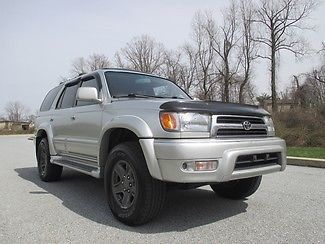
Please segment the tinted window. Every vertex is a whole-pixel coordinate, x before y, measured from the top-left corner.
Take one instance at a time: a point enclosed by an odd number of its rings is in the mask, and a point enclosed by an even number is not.
[[[50,91],[49,91],[44,99],[40,108],[40,111],[48,111],[50,109],[53,102],[56,97],[62,86],[58,86],[54,88]]]
[[[64,90],[62,95],[61,96],[60,100],[58,104],[58,108],[62,108],[61,109],[73,107],[75,103],[76,94],[77,90],[79,87],[79,83],[78,83],[71,86],[67,86]]]
[[[114,97],[126,96],[130,94],[140,95],[153,96],[163,98],[177,97],[178,98],[189,98],[189,96],[181,89],[171,81],[169,80],[153,76],[133,73],[115,72],[106,72],[105,74],[108,85],[110,92],[110,94]]]
[[[99,85],[96,79],[92,77],[91,79],[83,81],[81,87],[93,87],[97,89],[98,95],[100,94],[100,90]],[[97,104],[93,102],[77,101],[77,102],[77,106],[82,106],[86,105]]]

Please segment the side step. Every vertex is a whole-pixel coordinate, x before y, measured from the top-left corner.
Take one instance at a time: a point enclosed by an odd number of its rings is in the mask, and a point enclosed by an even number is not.
[[[76,159],[69,157],[55,156],[51,156],[50,161],[51,163],[66,167],[80,172],[94,177],[96,178],[100,178],[100,171],[99,167],[93,166],[88,164],[82,160],[80,159]]]

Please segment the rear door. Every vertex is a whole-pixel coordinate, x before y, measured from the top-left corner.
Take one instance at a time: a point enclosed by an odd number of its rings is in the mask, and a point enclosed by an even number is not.
[[[60,94],[63,89],[63,85],[59,85],[48,92],[41,105],[39,113],[37,116],[36,121],[38,127],[41,123],[42,124],[50,125],[50,131],[53,132],[53,123],[54,119],[57,115],[57,111],[55,110],[56,102],[57,101]],[[63,150],[64,150],[65,146],[63,140],[62,144],[58,143],[53,146],[58,149],[58,151]]]
[[[66,144],[68,155],[88,160],[95,164],[97,163],[98,145],[98,141],[100,136],[102,125],[102,105],[95,102],[76,101],[75,107],[73,109],[73,118],[70,129]],[[102,85],[100,79],[100,77],[95,74],[84,77],[81,81],[81,87],[93,87],[97,89],[100,99],[102,96]]]

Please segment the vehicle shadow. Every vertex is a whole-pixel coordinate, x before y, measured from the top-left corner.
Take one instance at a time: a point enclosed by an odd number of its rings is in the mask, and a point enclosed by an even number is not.
[[[19,176],[25,180],[33,183],[39,187],[41,191],[29,191],[36,196],[40,194],[51,194],[62,200],[62,204],[70,210],[92,221],[117,228],[134,232],[143,233],[159,233],[175,231],[185,231],[192,228],[212,223],[227,218],[231,217],[246,211],[247,203],[243,201],[237,201],[229,200],[217,197],[212,191],[204,189],[186,190],[176,190],[168,192],[166,203],[164,208],[160,216],[149,223],[138,227],[130,227],[121,223],[114,218],[109,209],[104,193],[103,180],[99,180],[83,174],[68,169],[64,169],[61,181],[48,183],[44,182],[39,179],[36,167],[29,167],[25,168],[19,168],[15,169]]]

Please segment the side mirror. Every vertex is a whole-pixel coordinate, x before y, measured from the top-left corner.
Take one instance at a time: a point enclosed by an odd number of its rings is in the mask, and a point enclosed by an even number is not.
[[[102,100],[98,98],[98,92],[96,88],[92,87],[80,87],[79,89],[78,87],[76,98],[79,101],[92,102],[101,103],[102,101]]]

